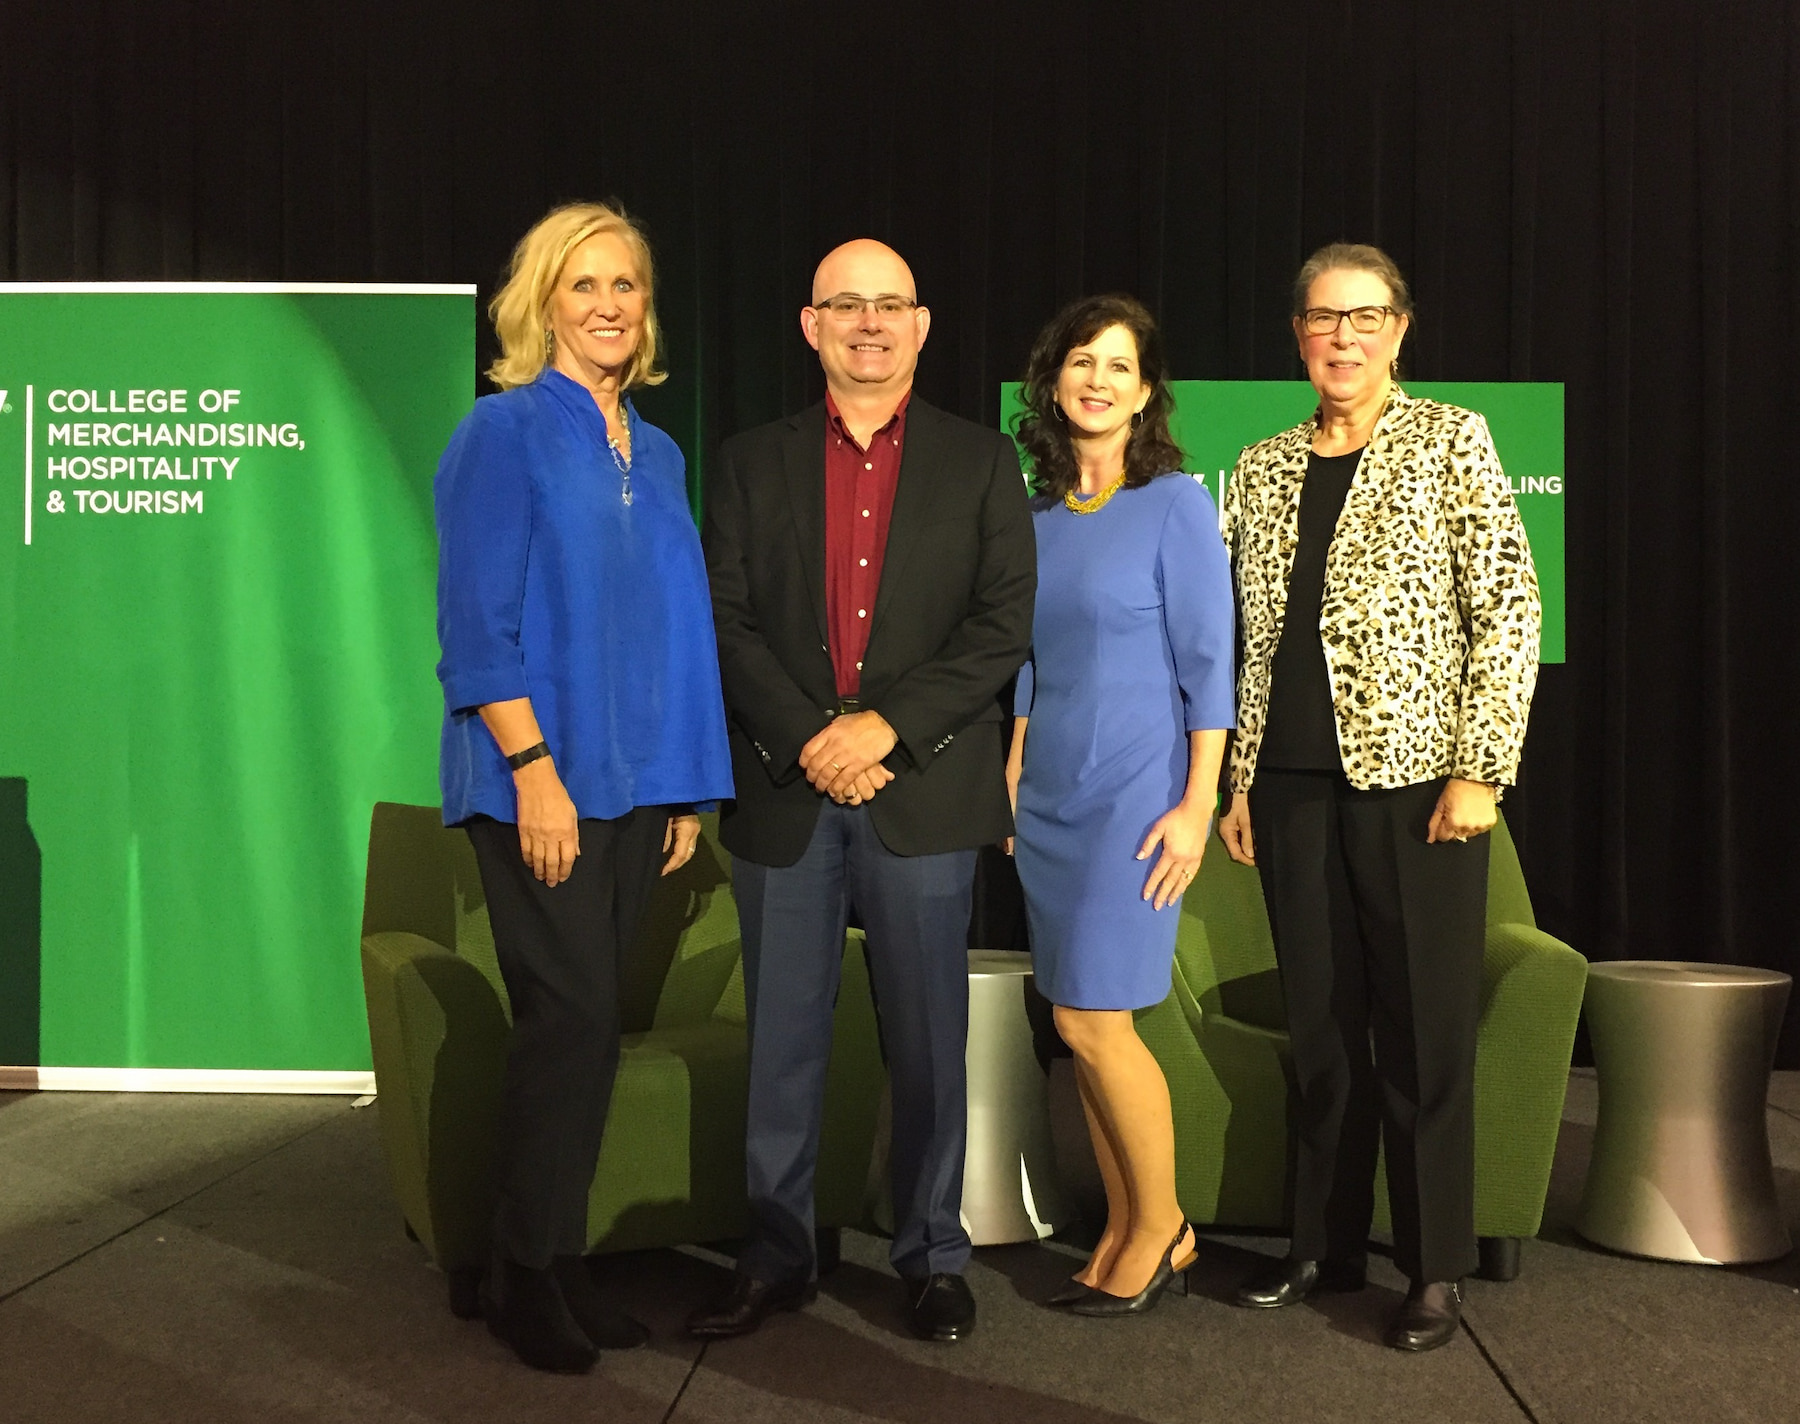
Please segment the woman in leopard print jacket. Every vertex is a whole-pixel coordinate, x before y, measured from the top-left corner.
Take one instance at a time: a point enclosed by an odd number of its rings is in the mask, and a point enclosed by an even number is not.
[[[1481,415],[1405,395],[1392,374],[1413,310],[1402,274],[1378,248],[1337,243],[1313,255],[1296,279],[1293,329],[1320,405],[1312,420],[1243,451],[1226,493],[1223,520],[1233,558],[1243,640],[1230,804],[1219,831],[1234,859],[1259,867],[1280,967],[1300,1103],[1293,1228],[1288,1258],[1244,1283],[1239,1303],[1269,1308],[1363,1285],[1377,1146],[1385,1138],[1396,1260],[1413,1284],[1387,1336],[1397,1349],[1428,1350],[1453,1338],[1460,1314],[1460,1278],[1475,1268],[1473,1145],[1474,1058],[1482,973],[1488,840],[1500,788],[1516,777],[1538,662],[1540,603],[1528,543]]]

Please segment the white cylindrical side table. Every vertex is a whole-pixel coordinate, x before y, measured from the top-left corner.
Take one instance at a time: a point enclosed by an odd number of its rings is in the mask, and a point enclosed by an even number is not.
[[[968,1142],[965,1161],[962,1213],[964,1225],[977,1246],[1046,1238],[1070,1222],[1069,1210],[1057,1176],[1048,1107],[1047,1075],[1036,1054],[1025,996],[1032,969],[1028,953],[973,950],[969,952],[969,1029],[967,1045]]]

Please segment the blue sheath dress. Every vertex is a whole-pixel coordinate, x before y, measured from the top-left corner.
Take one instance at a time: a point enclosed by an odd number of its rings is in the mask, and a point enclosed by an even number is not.
[[[1169,992],[1179,908],[1156,912],[1141,896],[1155,859],[1135,859],[1150,827],[1184,795],[1189,762],[1188,731],[1234,726],[1233,602],[1228,563],[1212,498],[1195,479],[1173,474],[1118,493],[1104,508],[1084,516],[1042,499],[1033,517],[1040,563],[1032,654],[1019,679],[1014,712],[1030,718],[1018,797],[1015,859],[1025,895],[1037,986],[1054,1004],[1087,1009],[1136,1009],[1161,1002]]]

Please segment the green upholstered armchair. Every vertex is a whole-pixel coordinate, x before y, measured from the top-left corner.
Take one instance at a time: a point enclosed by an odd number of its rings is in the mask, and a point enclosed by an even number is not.
[[[1218,843],[1212,845],[1183,904],[1171,995],[1164,1003],[1137,1015],[1138,1031],[1166,1071],[1175,1111],[1178,1189],[1183,1208],[1194,1222],[1281,1230],[1287,1217],[1290,1067],[1281,989],[1257,872],[1232,862]],[[1586,961],[1571,948],[1537,929],[1513,842],[1502,819],[1492,833],[1482,1016],[1478,1035],[1476,1097],[1476,1216],[1484,1274],[1505,1280],[1518,1272],[1518,1240],[1537,1235],[1542,1216],[1586,975]],[[1377,1190],[1377,1226],[1388,1226],[1385,1180]]]
[[[405,1223],[450,1277],[454,1304],[486,1263],[493,1202],[493,1152],[510,1015],[473,852],[463,832],[442,827],[437,808],[382,803],[373,807],[362,936],[362,959],[384,1152]],[[707,815],[695,856],[654,889],[636,947],[622,974],[624,1049],[588,1209],[591,1250],[614,1251],[739,1237],[747,1227],[743,1160],[747,1069],[744,993],[728,857],[716,840],[716,818]],[[859,931],[847,939],[816,1182],[818,1225],[824,1230],[861,1221],[884,1073]]]

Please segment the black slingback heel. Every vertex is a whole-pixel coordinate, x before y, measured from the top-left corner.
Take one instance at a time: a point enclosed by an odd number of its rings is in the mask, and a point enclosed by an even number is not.
[[[1063,1308],[1072,1306],[1085,1299],[1096,1289],[1073,1276],[1056,1291],[1043,1301],[1044,1306],[1051,1308]]]
[[[1143,1290],[1133,1297],[1120,1297],[1098,1288],[1090,1288],[1088,1295],[1072,1303],[1070,1308],[1073,1313],[1088,1317],[1105,1318],[1142,1314],[1154,1308],[1169,1285],[1179,1275],[1185,1280],[1185,1267],[1178,1271],[1173,1264],[1175,1250],[1192,1229],[1185,1221],[1166,1251],[1150,1281]]]

